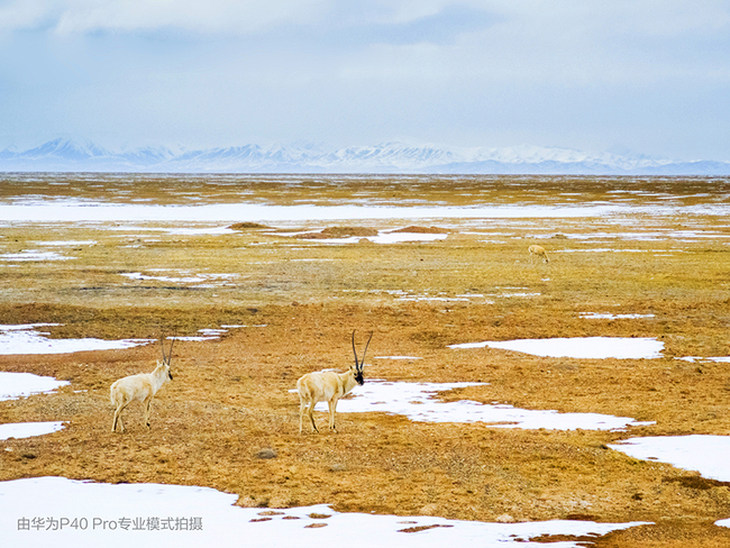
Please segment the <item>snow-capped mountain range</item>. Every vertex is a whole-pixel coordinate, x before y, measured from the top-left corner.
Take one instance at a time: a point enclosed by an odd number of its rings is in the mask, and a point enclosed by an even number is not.
[[[730,162],[706,161],[683,162],[639,156],[606,153],[592,154],[570,149],[529,146],[502,148],[474,147],[446,147],[430,145],[414,145],[392,142],[371,146],[354,146],[343,148],[330,148],[313,145],[282,145],[262,146],[254,144],[204,149],[172,149],[165,147],[147,147],[118,151],[107,150],[94,144],[65,139],[55,139],[37,147],[21,151],[10,149],[0,150],[0,171],[172,172],[309,173],[432,173],[455,174],[508,174],[705,175],[730,175]]]

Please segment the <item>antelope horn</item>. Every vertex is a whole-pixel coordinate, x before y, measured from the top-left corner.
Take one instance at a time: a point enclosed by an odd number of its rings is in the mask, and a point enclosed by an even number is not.
[[[355,346],[355,330],[353,330],[352,335],[352,347],[354,354],[356,368],[359,368],[359,363],[357,354]]]
[[[162,334],[160,338],[161,349],[163,360],[163,362],[167,362],[167,358],[165,354],[164,345],[164,337]]]
[[[364,365],[365,357],[368,347],[372,338],[374,332],[371,331],[370,335],[363,352],[363,357],[361,362],[359,366],[361,370]]]
[[[173,337],[171,343],[170,350],[169,348],[169,353],[167,359],[167,363],[170,364],[171,357],[172,355],[172,350],[174,345],[175,339],[175,337]]]

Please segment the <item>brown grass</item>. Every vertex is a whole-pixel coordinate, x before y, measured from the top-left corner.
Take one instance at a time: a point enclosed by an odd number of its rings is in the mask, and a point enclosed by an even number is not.
[[[230,229],[235,230],[250,230],[269,229],[270,227],[266,225],[260,223],[250,222],[238,222],[240,223],[235,223],[229,226]]]
[[[434,234],[448,234],[451,230],[435,226],[426,227],[424,226],[411,225],[400,229],[392,230],[393,233],[411,233]]]
[[[0,480],[47,475],[111,482],[154,482],[208,486],[239,494],[240,506],[281,507],[331,502],[336,510],[438,516],[492,521],[505,514],[519,520],[588,518],[603,521],[646,520],[657,524],[614,533],[598,541],[601,546],[727,546],[730,532],[711,523],[730,517],[730,487],[665,464],[636,460],[607,448],[608,444],[636,435],[730,434],[728,364],[675,360],[682,356],[727,356],[730,319],[730,239],[726,218],[683,214],[680,209],[667,215],[632,214],[620,218],[439,220],[450,236],[437,242],[390,245],[326,245],[247,230],[216,236],[182,236],[159,232],[108,231],[109,225],[33,224],[0,227],[0,254],[42,248],[45,240],[95,240],[96,245],[57,250],[76,259],[50,263],[0,263],[0,315],[3,323],[57,322],[63,325],[47,329],[56,337],[155,338],[160,332],[193,335],[198,329],[241,324],[217,342],[176,342],[172,381],[159,392],[153,405],[151,431],[143,427],[140,407],[129,407],[125,435],[111,434],[110,383],[121,376],[151,370],[159,350],[154,346],[118,351],[38,356],[0,356],[0,371],[27,371],[71,381],[55,393],[0,403],[0,422],[64,420],[67,428],[45,436],[0,442]],[[265,177],[243,178],[239,185],[207,186],[207,179],[147,178],[132,183],[120,176],[102,195],[87,181],[68,180],[70,187],[48,186],[48,178],[0,185],[4,198],[32,194],[100,198],[126,188],[133,196],[178,204],[197,192],[201,201],[234,201],[239,190],[258,200],[286,204],[308,198],[321,203],[367,197],[376,203],[418,196],[428,203],[569,203],[623,197],[616,190],[643,190],[649,194],[630,196],[636,205],[667,204],[659,196],[670,194],[677,206],[718,203],[729,187],[725,180],[632,179],[426,178],[402,182],[385,178],[282,184]],[[288,392],[302,373],[326,367],[345,367],[351,360],[350,330],[374,331],[365,377],[432,382],[481,381],[489,384],[443,394],[443,398],[503,402],[524,408],[603,413],[654,421],[657,425],[620,432],[499,430],[478,424],[426,424],[387,414],[338,414],[339,434],[299,435],[297,396]],[[447,344],[485,340],[596,335],[657,337],[665,343],[665,357],[654,360],[594,360],[551,359],[492,349],[454,351]],[[129,271],[178,279],[204,273],[236,276],[209,284],[123,277]],[[578,317],[580,312],[653,313],[651,318],[594,321]],[[538,235],[551,257],[550,265],[530,265],[526,247]],[[674,230],[711,232],[724,238],[675,239]],[[664,232],[668,235],[651,241],[628,239],[626,232]],[[394,220],[362,223],[370,231],[403,226]],[[419,355],[421,361],[377,360],[378,355]],[[312,222],[310,228],[329,230],[343,236],[342,227]],[[257,458],[263,448],[276,450],[276,459]],[[606,234],[577,240],[566,235]],[[148,227],[164,229],[170,225],[147,222]],[[403,297],[443,299],[414,301]],[[581,195],[561,196],[568,189]]]

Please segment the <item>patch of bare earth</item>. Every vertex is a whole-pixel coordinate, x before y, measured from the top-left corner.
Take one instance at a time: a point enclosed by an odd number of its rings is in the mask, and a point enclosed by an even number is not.
[[[367,227],[343,226],[330,226],[332,227],[327,227],[318,232],[309,232],[297,235],[298,238],[315,240],[320,239],[330,239],[356,237],[368,237],[378,235],[378,229]]]

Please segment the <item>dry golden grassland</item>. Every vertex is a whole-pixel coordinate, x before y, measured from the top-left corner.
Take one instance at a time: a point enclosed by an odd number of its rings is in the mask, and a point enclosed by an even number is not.
[[[278,205],[367,203],[373,205],[632,205],[632,209],[601,217],[311,221],[262,221],[241,215],[237,229],[219,234],[179,234],[168,229],[228,226],[233,222],[206,223],[118,222],[44,222],[0,223],[0,255],[50,249],[74,259],[59,261],[0,261],[0,324],[54,323],[52,337],[145,338],[195,335],[199,329],[241,324],[216,341],[176,343],[172,364],[174,380],[160,391],[153,405],[151,430],[143,426],[141,405],[126,411],[127,434],[112,434],[109,385],[120,376],[152,370],[160,347],[54,355],[0,356],[0,370],[30,372],[71,382],[54,393],[0,403],[0,422],[67,420],[65,429],[45,436],[0,441],[0,480],[47,475],[112,482],[153,482],[208,486],[240,495],[239,505],[281,507],[330,502],[340,510],[492,521],[507,513],[516,520],[589,519],[600,521],[650,521],[656,524],[617,532],[597,541],[600,546],[730,546],[730,530],[712,524],[730,516],[730,485],[661,463],[636,460],[606,446],[634,436],[698,434],[730,435],[730,366],[726,363],[680,361],[677,356],[730,356],[730,220],[692,208],[725,204],[730,196],[728,179],[337,177],[167,177],[66,175],[0,179],[0,201],[66,198],[174,205],[249,202]],[[619,432],[498,429],[482,424],[422,423],[383,413],[337,414],[339,433],[298,434],[298,398],[289,391],[303,373],[330,367],[343,369],[351,363],[350,330],[375,332],[366,362],[365,379],[442,382],[481,381],[487,384],[444,393],[443,399],[507,403],[521,408],[611,414],[656,423]],[[546,358],[496,349],[452,350],[449,344],[490,340],[585,336],[655,337],[665,343],[663,358],[638,360]],[[446,239],[378,245],[364,238],[380,230],[410,226],[423,233],[444,233]],[[339,244],[291,233],[327,229],[330,237],[357,236],[352,243]],[[526,248],[535,242],[546,248],[551,263],[531,261]],[[584,312],[648,315],[630,319],[586,319]],[[277,458],[257,458],[262,448],[273,448]],[[418,360],[376,359],[396,355],[422,357]]]

